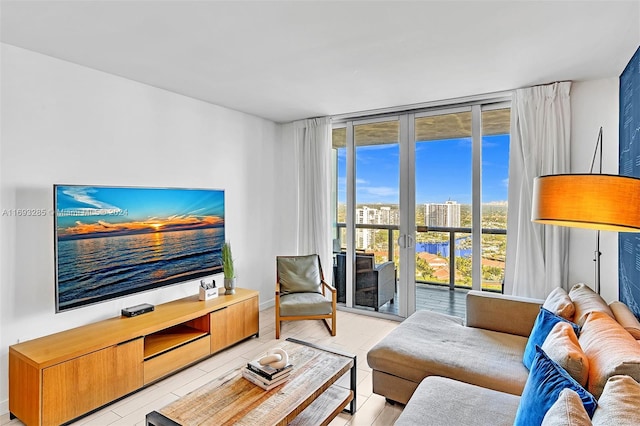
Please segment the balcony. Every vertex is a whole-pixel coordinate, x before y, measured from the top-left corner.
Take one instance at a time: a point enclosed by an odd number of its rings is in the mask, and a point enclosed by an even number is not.
[[[460,228],[416,226],[417,249],[422,251],[416,253],[416,274],[415,285],[417,310],[430,310],[464,318],[466,293],[471,289],[471,228]],[[482,228],[482,290],[499,293],[503,292],[504,264],[504,256],[506,244],[506,229]],[[374,252],[377,264],[390,260],[396,264],[396,269],[403,267],[398,264],[399,249],[396,243],[399,235],[399,227],[395,225],[369,224],[356,224],[356,246],[358,250]],[[346,224],[338,222],[338,244],[344,249],[342,242],[346,236]],[[397,305],[388,302],[378,311],[393,314],[398,314]]]

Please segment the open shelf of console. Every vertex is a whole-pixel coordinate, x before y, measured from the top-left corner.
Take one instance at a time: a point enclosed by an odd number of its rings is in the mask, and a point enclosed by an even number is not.
[[[206,301],[199,301],[197,295],[158,305],[154,311],[136,317],[116,317],[14,345],[9,347],[9,412],[27,425],[56,425],[68,422],[139,389],[242,340],[259,334],[258,291],[237,288],[235,295],[222,296]]]
[[[166,352],[184,345],[188,343],[209,335],[209,330],[201,330],[182,324],[180,324],[160,331],[144,337],[144,361]]]

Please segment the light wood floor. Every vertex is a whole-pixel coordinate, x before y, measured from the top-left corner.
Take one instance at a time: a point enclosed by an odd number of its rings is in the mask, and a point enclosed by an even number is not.
[[[250,339],[201,362],[90,415],[72,424],[75,425],[103,426],[110,425],[129,425],[144,426],[147,412],[159,409],[231,369],[240,367],[250,360],[256,358],[270,348],[277,346],[274,329],[274,310],[271,308],[260,312],[260,337]],[[366,363],[366,352],[400,323],[393,321],[339,311],[337,323],[337,336],[332,338],[320,321],[300,321],[283,323],[281,338],[292,337],[342,349],[357,355],[357,411],[355,415],[340,414],[331,424],[333,426],[354,425],[392,425],[399,415],[403,407],[386,403],[384,398],[372,393],[371,370]],[[23,425],[17,420],[10,421],[7,413],[0,418],[0,424],[14,426]]]

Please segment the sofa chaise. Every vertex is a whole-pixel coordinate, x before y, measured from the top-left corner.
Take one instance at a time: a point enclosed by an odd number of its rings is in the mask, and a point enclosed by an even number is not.
[[[407,404],[396,424],[400,425],[427,424],[512,425],[517,416],[529,415],[529,393],[537,374],[538,365],[547,361],[555,366],[554,356],[562,359],[562,374],[571,371],[571,380],[579,385],[576,389],[557,391],[553,394],[554,401],[548,401],[542,414],[551,416],[560,409],[549,409],[552,402],[567,407],[567,401],[581,401],[588,411],[585,394],[594,398],[591,415],[595,421],[605,417],[600,397],[607,401],[629,400],[638,405],[635,410],[624,408],[622,413],[633,414],[633,421],[627,422],[618,415],[615,424],[640,424],[640,347],[640,324],[626,306],[619,302],[609,304],[583,284],[578,284],[568,293],[558,287],[544,301],[470,290],[467,296],[466,323],[458,318],[421,310],[408,318],[368,352],[367,361],[372,369],[373,391],[390,401]],[[555,326],[534,345],[532,340],[540,339],[541,317],[561,317],[563,324]],[[524,366],[525,352],[534,358],[535,365]],[[609,393],[631,393],[631,398],[606,395],[605,385]],[[579,393],[583,385],[586,394]]]

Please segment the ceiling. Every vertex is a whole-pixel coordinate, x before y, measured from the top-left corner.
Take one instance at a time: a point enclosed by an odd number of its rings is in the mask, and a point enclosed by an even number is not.
[[[304,1],[73,0],[68,1],[0,0],[0,37],[3,42],[277,122],[431,102],[502,91],[560,80],[584,80],[618,77],[640,43],[640,0],[628,1]]]

